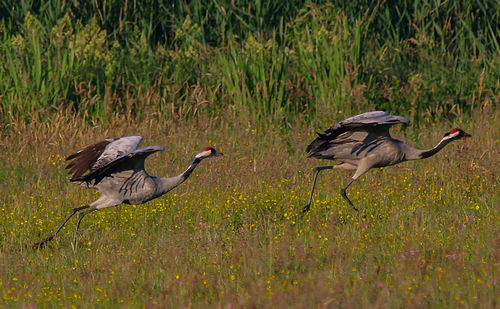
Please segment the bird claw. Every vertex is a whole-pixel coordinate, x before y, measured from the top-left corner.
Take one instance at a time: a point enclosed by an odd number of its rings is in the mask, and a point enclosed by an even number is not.
[[[46,247],[49,241],[50,242],[54,237],[54,235],[52,235],[43,240],[34,244],[32,247],[32,248],[36,250],[37,249],[42,249]]]
[[[344,189],[343,188],[340,192],[341,196],[350,204],[355,211],[359,211],[358,208],[356,208],[352,202],[351,202],[346,193],[346,190]]]
[[[32,247],[33,250],[43,249],[44,245],[44,242],[37,242],[33,244]]]
[[[302,209],[302,213],[304,214],[308,212],[310,209],[310,205],[309,204],[307,205]]]
[[[36,242],[38,243],[33,244],[32,249],[36,250],[45,248],[49,240],[46,239],[40,242]]]

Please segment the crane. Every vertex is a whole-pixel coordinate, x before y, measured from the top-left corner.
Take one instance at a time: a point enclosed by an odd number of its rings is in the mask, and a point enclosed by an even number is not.
[[[173,189],[184,182],[202,160],[216,156],[222,156],[223,154],[210,147],[206,147],[203,151],[195,155],[194,159],[186,170],[177,176],[167,178],[151,176],[144,170],[144,161],[150,155],[156,152],[165,150],[160,146],[151,146],[137,149],[144,137],[138,136],[128,136],[119,138],[105,140],[89,146],[67,157],[70,162],[66,167],[72,175],[70,181],[96,190],[101,193],[97,200],[85,206],[74,208],[52,235],[33,246],[35,248],[44,248],[48,242],[52,240],[73,215],[79,213],[73,243],[76,244],[76,235],[83,217],[94,211],[119,205],[123,203],[135,205],[142,204],[159,197]]]
[[[391,115],[383,111],[372,111],[348,118],[332,126],[323,133],[317,133],[318,137],[305,149],[309,158],[336,160],[341,162],[335,166],[321,166],[314,168],[312,186],[307,204],[303,209],[303,214],[309,210],[317,178],[320,171],[330,169],[339,169],[356,170],[349,183],[340,191],[341,196],[357,211],[357,209],[347,196],[346,191],[351,184],[372,168],[389,166],[409,160],[415,160],[427,158],[435,154],[452,141],[471,137],[471,135],[458,128],[453,129],[445,134],[441,140],[433,148],[426,150],[419,150],[402,141],[392,138],[389,132],[390,127],[396,124],[409,124],[410,120],[406,117]]]

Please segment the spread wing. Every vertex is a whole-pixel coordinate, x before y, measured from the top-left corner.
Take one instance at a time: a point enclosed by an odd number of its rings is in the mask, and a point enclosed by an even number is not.
[[[118,158],[128,154],[136,150],[143,139],[141,136],[129,136],[116,139],[108,139],[87,147],[67,157],[66,160],[72,160],[66,167],[72,175],[72,179],[82,177],[88,170],[90,173],[103,168]]]
[[[321,152],[329,148],[329,145],[333,143],[336,144],[348,142],[355,136],[350,132],[359,132],[358,136],[366,136],[373,134],[380,136],[390,136],[389,130],[392,125],[404,123],[409,125],[410,121],[407,117],[391,115],[383,111],[374,111],[357,115],[346,119],[336,124],[328,129],[323,133],[317,133],[318,137],[307,147],[306,152],[309,153],[308,157],[314,157],[316,153]],[[345,141],[344,139],[350,139]]]
[[[120,156],[111,161],[104,166],[91,172],[84,176],[74,177],[69,181],[76,182],[82,181],[89,182],[93,181],[93,185],[97,185],[102,179],[108,176],[112,176],[113,172],[122,172],[130,170],[139,170],[144,169],[144,160],[150,155],[158,151],[162,151],[165,149],[160,146],[149,146],[141,149],[137,149],[131,152]]]
[[[363,128],[366,130],[376,126],[383,126],[388,132],[390,126],[401,123],[408,124],[411,122],[407,117],[391,115],[383,111],[374,111],[357,115],[346,119],[336,124],[330,128],[325,131],[325,134],[334,135],[338,135],[346,131],[359,128]]]

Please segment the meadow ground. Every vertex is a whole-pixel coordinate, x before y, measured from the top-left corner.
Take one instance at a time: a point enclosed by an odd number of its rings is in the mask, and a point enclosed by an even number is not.
[[[158,123],[154,121],[140,124],[118,119],[107,126],[91,126],[65,116],[30,125],[14,124],[4,130],[0,146],[0,307],[172,307],[294,307],[298,308],[353,307],[498,307],[500,303],[500,215],[499,211],[500,149],[500,113],[478,110],[472,117],[432,124],[422,128],[393,129],[393,135],[421,148],[431,147],[450,129],[457,126],[472,134],[472,139],[452,143],[434,158],[371,171],[350,188],[350,197],[361,211],[355,213],[338,193],[351,175],[348,171],[327,171],[321,174],[311,211],[303,217],[297,215],[306,202],[313,168],[321,163],[305,157],[304,149],[314,136],[314,131],[332,125],[333,112],[318,124],[297,123],[285,128],[270,124],[264,129],[239,121],[215,119],[185,123]],[[83,220],[76,249],[71,244],[76,220],[71,220],[46,250],[33,250],[30,245],[49,235],[72,209],[95,199],[98,194],[69,183],[63,158],[71,152],[102,138],[138,134],[145,136],[144,145],[163,145],[167,150],[149,158],[146,166],[151,175],[174,175],[186,168],[195,153],[210,145],[225,153],[225,157],[204,161],[187,182],[167,195],[141,206],[125,205],[93,213]]]

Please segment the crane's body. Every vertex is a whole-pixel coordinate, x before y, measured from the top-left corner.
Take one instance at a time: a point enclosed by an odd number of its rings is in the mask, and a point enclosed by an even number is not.
[[[356,170],[350,182],[341,190],[341,194],[353,208],[357,210],[347,196],[346,189],[357,179],[372,168],[389,166],[409,160],[414,160],[426,158],[435,154],[450,142],[459,138],[466,138],[471,136],[459,129],[454,129],[447,133],[435,147],[427,150],[419,150],[399,140],[392,138],[389,132],[391,126],[397,124],[409,124],[410,120],[404,117],[391,115],[382,111],[374,111],[351,117],[334,125],[323,133],[318,133],[318,137],[306,148],[309,157],[320,159],[335,160],[341,161],[337,166],[321,166],[314,169],[313,182],[308,202],[303,211],[305,212],[309,210],[315,185],[319,171],[327,169],[341,169]]]
[[[96,210],[116,206],[122,204],[142,204],[161,196],[184,182],[203,159],[223,155],[212,148],[208,147],[196,155],[189,167],[182,173],[173,177],[162,177],[150,176],[144,168],[144,161],[150,155],[156,152],[165,150],[160,146],[153,146],[138,148],[143,138],[139,136],[129,136],[115,139],[108,139],[87,147],[67,157],[71,161],[66,167],[73,174],[70,180],[83,186],[97,190],[101,193],[100,197],[95,201],[85,206],[74,208],[64,221],[51,236],[39,243],[35,244],[36,247],[42,248],[55,237],[60,230],[72,216],[82,210],[87,208],[85,212],[80,212],[76,230],[78,230],[82,218],[87,214]]]

